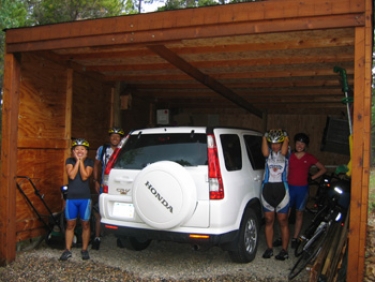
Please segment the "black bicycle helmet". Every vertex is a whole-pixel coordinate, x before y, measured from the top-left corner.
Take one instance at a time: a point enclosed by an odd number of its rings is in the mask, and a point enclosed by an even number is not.
[[[88,151],[89,147],[89,142],[86,140],[82,138],[78,138],[74,140],[73,139],[72,146],[71,145],[72,149],[77,146],[83,146],[87,148]]]
[[[268,142],[273,144],[274,143],[280,143],[284,142],[286,135],[286,133],[284,131],[280,130],[271,130],[267,133],[266,138]]]
[[[304,133],[297,133],[294,137],[294,142],[295,142],[299,141],[305,143],[307,147],[309,144],[309,137]]]
[[[117,134],[119,134],[121,137],[125,135],[125,132],[123,131],[124,130],[118,127],[112,127],[114,128],[110,128],[108,131],[109,136],[110,135],[114,133]]]

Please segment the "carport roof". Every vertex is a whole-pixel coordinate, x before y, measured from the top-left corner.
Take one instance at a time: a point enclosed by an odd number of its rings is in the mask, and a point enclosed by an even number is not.
[[[122,82],[122,94],[130,94],[171,107],[241,107],[261,117],[264,112],[279,114],[310,113],[339,114],[347,109],[341,101],[344,96],[339,75],[332,70],[336,66],[346,69],[349,86],[353,87],[355,43],[355,27],[365,26],[364,0],[273,1],[269,0],[173,11],[134,15],[7,30],[6,35],[6,51],[12,53],[32,52],[69,66],[78,71],[93,75],[109,83]]]

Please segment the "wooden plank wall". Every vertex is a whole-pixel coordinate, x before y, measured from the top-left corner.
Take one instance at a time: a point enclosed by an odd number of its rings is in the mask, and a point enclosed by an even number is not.
[[[121,125],[125,132],[128,132],[132,130],[147,127],[153,126],[153,121],[155,118],[150,117],[150,111],[152,116],[156,115],[153,110],[153,105],[149,103],[144,101],[140,97],[134,96],[129,103],[129,108],[121,111]]]
[[[29,176],[41,194],[45,195],[44,199],[53,212],[59,212],[62,208],[62,202],[59,189],[63,182],[64,171],[62,164],[66,148],[65,128],[66,86],[68,75],[66,68],[38,57],[26,53],[22,54],[20,88],[20,97],[18,123],[17,152],[17,176]],[[35,213],[17,189],[16,198],[16,227],[17,241],[37,236],[45,232],[44,225],[37,218]],[[36,208],[43,214],[48,215],[40,199],[35,196],[33,188],[26,179],[17,179],[19,185],[30,198]]]
[[[71,137],[81,137],[87,139],[90,143],[89,157],[94,158],[97,147],[107,141],[107,133],[111,118],[111,86],[103,83],[95,77],[86,76],[82,74],[74,73],[65,67],[39,57],[25,53],[22,57],[20,92],[17,162],[17,175],[29,177],[40,192],[45,196],[44,200],[53,212],[60,212],[64,208],[59,188],[67,182],[64,166],[66,157],[70,155]],[[21,193],[17,189],[16,198],[17,215],[16,226],[17,241],[23,240],[41,235],[45,232],[44,226]],[[26,179],[19,178],[18,183],[41,214],[48,215],[48,211],[44,207],[42,201],[35,195],[33,187]],[[69,91],[73,92],[69,99]]]
[[[113,86],[109,84],[104,84],[101,80],[96,77],[89,76],[79,73],[74,73],[73,80],[72,118],[72,138],[85,138],[90,144],[89,157],[94,159],[97,148],[108,141],[108,134],[107,134],[109,127],[114,126],[111,124],[111,107]],[[119,99],[113,102],[113,107],[119,107]]]
[[[297,114],[295,115],[267,115],[266,117],[267,129],[276,128],[282,128],[286,130],[292,141],[295,134],[299,132],[305,132],[310,138],[310,144],[308,151],[313,154],[324,164],[328,166],[335,166],[349,163],[349,155],[327,152],[320,151],[321,142],[323,137],[323,132],[326,125],[327,115],[309,115]],[[263,120],[251,114],[245,110],[237,108],[229,108],[225,109],[221,108],[213,109],[191,109],[178,114],[172,118],[172,123],[175,122],[179,125],[200,125],[202,126],[207,125],[211,116],[216,116],[218,121],[217,125],[228,126],[235,126],[251,128],[261,132],[265,131]],[[295,146],[291,140],[291,147]]]

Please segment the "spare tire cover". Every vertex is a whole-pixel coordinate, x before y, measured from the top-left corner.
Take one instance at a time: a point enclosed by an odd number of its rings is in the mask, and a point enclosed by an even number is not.
[[[133,191],[133,202],[137,213],[144,222],[150,226],[159,229],[169,229],[182,224],[191,218],[196,206],[196,187],[193,179],[189,173],[180,165],[174,162],[168,161],[159,161],[148,166],[139,173],[134,182]]]

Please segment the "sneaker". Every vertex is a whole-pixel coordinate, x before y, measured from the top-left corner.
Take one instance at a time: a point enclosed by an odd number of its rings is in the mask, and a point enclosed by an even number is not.
[[[262,257],[266,259],[271,258],[273,255],[273,249],[269,248],[267,248]]]
[[[296,249],[298,245],[298,239],[296,238],[292,238],[291,243],[291,247],[292,249]]]
[[[276,247],[278,247],[282,245],[282,238],[280,237],[278,238],[273,242],[273,246]]]
[[[283,249],[282,249],[279,254],[275,256],[275,259],[284,261],[284,260],[289,258],[288,252]]]
[[[65,250],[60,257],[59,260],[64,261],[65,261],[72,257],[72,253],[68,250]]]
[[[99,250],[101,241],[102,240],[98,237],[97,237],[92,241],[91,246],[92,244],[92,249],[97,250]]]
[[[83,260],[86,260],[90,259],[89,252],[86,250],[81,250],[81,256]]]

